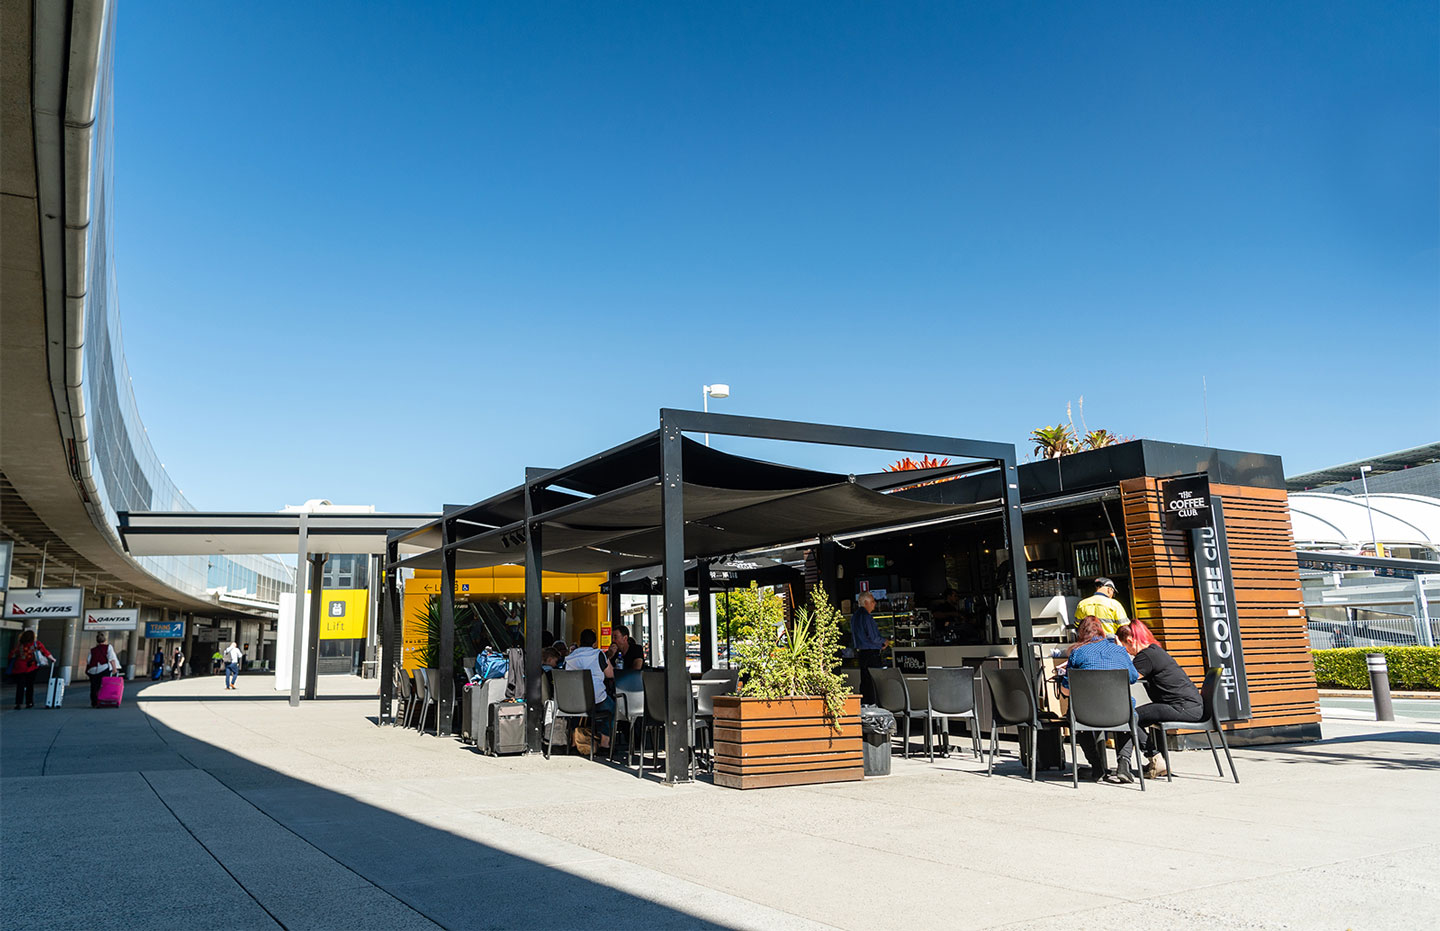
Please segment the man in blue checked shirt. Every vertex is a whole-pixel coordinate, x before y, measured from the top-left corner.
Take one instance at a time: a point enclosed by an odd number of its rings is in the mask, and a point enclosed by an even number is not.
[[[1106,638],[1102,621],[1092,615],[1080,622],[1077,632],[1077,643],[1070,653],[1065,675],[1061,679],[1061,685],[1068,690],[1068,671],[1072,669],[1122,669],[1128,672],[1129,682],[1133,685],[1139,677],[1128,651],[1116,642]],[[1113,774],[1107,774],[1102,732],[1086,731],[1077,735],[1077,741],[1090,764],[1092,780],[1127,784],[1135,781],[1127,758],[1121,757]]]
[[[881,651],[891,644],[882,638],[872,614],[876,601],[869,592],[862,592],[857,599],[858,605],[851,618],[852,645],[856,652],[860,669],[862,704],[875,704],[877,696],[870,669],[882,667]]]

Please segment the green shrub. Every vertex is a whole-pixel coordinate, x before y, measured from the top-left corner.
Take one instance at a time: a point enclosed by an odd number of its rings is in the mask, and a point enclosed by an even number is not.
[[[1363,689],[1369,689],[1370,683],[1365,656],[1369,653],[1379,653],[1385,655],[1388,666],[1388,677],[1392,689],[1421,690],[1440,690],[1440,647],[1367,647],[1311,650],[1317,683],[1321,687]]]

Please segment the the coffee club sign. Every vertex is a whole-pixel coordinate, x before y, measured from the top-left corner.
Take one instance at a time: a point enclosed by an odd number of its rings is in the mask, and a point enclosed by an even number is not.
[[[1211,495],[1207,476],[1184,476],[1161,484],[1161,493],[1166,513],[1175,526],[1187,529],[1191,548],[1197,603],[1205,651],[1206,669],[1220,667],[1220,713],[1223,720],[1248,720],[1251,715],[1222,502]]]

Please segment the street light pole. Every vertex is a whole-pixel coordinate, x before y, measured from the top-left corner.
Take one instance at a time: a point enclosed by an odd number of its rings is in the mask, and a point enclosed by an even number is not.
[[[730,391],[729,385],[726,384],[702,385],[702,404],[704,413],[708,413],[708,400],[712,397],[720,399],[728,398]],[[705,435],[705,444],[708,448],[710,444],[710,436],[707,432]]]
[[[1360,467],[1363,490],[1372,539],[1372,545],[1374,549],[1374,555],[1378,557],[1383,556],[1376,534],[1373,519],[1373,514],[1368,489],[1367,473],[1373,468],[1367,464]]]

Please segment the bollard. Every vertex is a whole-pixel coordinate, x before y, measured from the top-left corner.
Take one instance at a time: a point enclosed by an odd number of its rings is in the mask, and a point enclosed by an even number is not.
[[[1368,653],[1366,657],[1377,721],[1394,721],[1394,715],[1388,679],[1388,670],[1385,655],[1378,653]]]

